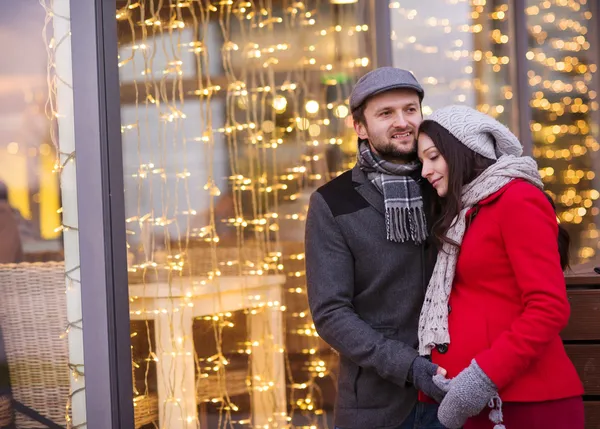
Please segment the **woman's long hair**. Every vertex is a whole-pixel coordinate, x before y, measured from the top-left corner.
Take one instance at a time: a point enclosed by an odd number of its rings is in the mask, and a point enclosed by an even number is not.
[[[456,217],[464,207],[461,200],[463,187],[479,176],[485,170],[497,161],[484,157],[468,148],[442,126],[433,121],[424,120],[419,128],[419,134],[424,133],[430,138],[448,165],[448,188],[446,196],[438,201],[439,206],[437,220],[433,225],[432,232],[437,245],[441,249],[443,243],[459,246],[452,240],[448,239],[446,235]],[[561,266],[564,271],[569,265],[569,250],[570,238],[568,233],[559,223],[558,246]],[[554,204],[548,195],[544,193],[548,198],[554,208]]]
[[[441,248],[442,243],[448,243],[457,246],[459,245],[446,237],[447,233],[455,218],[463,208],[461,198],[463,187],[482,173],[485,169],[494,164],[495,160],[488,159],[471,150],[464,145],[446,129],[434,121],[424,120],[419,129],[419,134],[423,133],[430,137],[438,150],[445,160],[448,166],[448,188],[446,196],[439,201],[440,207],[440,213],[431,229],[437,244]]]

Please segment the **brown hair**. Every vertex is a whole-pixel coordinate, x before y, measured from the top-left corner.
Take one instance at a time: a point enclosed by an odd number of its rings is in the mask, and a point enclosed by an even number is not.
[[[432,229],[434,237],[439,247],[445,242],[458,247],[458,244],[445,237],[454,219],[462,209],[461,195],[463,187],[477,177],[487,168],[495,163],[495,161],[484,157],[471,150],[464,145],[446,129],[437,123],[429,120],[424,120],[419,129],[419,134],[423,133],[430,137],[448,165],[448,189],[446,197],[440,201],[441,207],[441,212]]]
[[[366,125],[365,110],[367,102],[365,101],[355,109],[352,113],[352,117],[355,122],[362,123],[360,124]]]

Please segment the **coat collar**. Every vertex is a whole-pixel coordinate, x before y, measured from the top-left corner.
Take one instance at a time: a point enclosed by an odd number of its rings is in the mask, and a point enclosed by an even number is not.
[[[352,170],[352,178],[356,191],[373,207],[382,214],[385,214],[384,200],[382,195],[367,177],[367,175],[361,170],[357,163]]]
[[[517,183],[523,182],[525,180],[521,179],[516,179],[512,180],[500,189],[494,193],[480,201],[480,202],[476,204],[479,206],[490,204],[497,200],[504,192]]]
[[[472,216],[474,217],[482,206],[488,205],[496,201],[504,192],[517,183],[525,181],[523,179],[516,179],[512,180],[496,192],[485,198],[469,209],[464,217],[468,218]]]

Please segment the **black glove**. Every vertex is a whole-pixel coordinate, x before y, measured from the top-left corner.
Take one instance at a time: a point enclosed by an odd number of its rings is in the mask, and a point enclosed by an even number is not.
[[[438,387],[433,381],[433,376],[437,374],[438,365],[434,364],[424,357],[419,356],[416,357],[411,366],[409,373],[409,381],[419,390],[429,397],[435,400],[439,403],[444,399],[446,392]]]

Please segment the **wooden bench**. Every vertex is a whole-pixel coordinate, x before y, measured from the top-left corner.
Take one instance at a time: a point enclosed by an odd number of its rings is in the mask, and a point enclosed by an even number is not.
[[[595,267],[600,266],[600,260],[590,263],[574,267],[566,276],[568,295],[571,306],[571,316],[569,324],[561,334],[567,351],[577,370],[584,385],[585,397],[586,429],[600,429],[600,275],[594,271]]]

